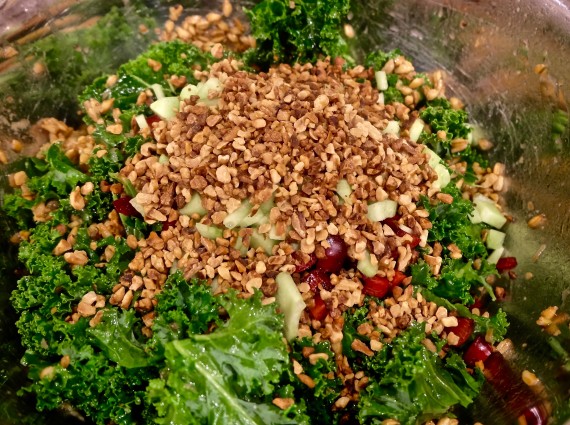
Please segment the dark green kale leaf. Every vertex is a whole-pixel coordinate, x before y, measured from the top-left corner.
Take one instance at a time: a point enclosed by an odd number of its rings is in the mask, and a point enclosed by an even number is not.
[[[367,343],[369,338],[358,334],[357,330],[359,325],[369,321],[368,318],[369,310],[366,298],[362,306],[348,310],[344,315],[343,340],[342,339],[343,353],[348,359],[363,358],[362,354],[354,351],[351,347],[352,344],[355,339],[359,339]],[[354,366],[358,369],[358,363]]]
[[[63,258],[50,254],[61,238],[61,234],[48,223],[42,223],[32,230],[28,241],[21,241],[18,257],[27,270],[29,274],[18,281],[18,287],[12,295],[12,303],[17,310],[22,310],[48,304],[56,292],[60,292],[60,288],[71,287],[71,279],[66,273],[66,263]]]
[[[166,367],[162,378],[150,381],[146,398],[156,409],[158,416],[156,423],[213,424],[289,424],[298,423],[296,419],[286,417],[287,411],[282,411],[272,404],[273,395],[278,391],[278,383],[285,372],[290,366],[286,345],[283,341],[283,317],[277,313],[275,305],[261,305],[260,292],[248,299],[240,301],[235,294],[223,295],[220,302],[229,315],[228,321],[209,334],[201,335],[191,335],[186,339],[173,341],[166,344]]]
[[[324,342],[314,343],[311,338],[294,339],[291,344],[291,357],[298,362],[303,368],[303,373],[311,377],[315,383],[314,388],[310,389],[303,383],[295,378],[295,400],[305,400],[307,408],[307,414],[312,418],[319,418],[319,423],[336,423],[337,415],[332,409],[333,404],[337,399],[343,387],[341,380],[336,377],[337,367],[334,360],[334,355],[328,341]],[[314,365],[302,354],[305,347],[313,349],[313,354],[324,354],[327,358],[320,358]]]
[[[43,200],[56,199],[60,197],[67,197],[77,184],[87,182],[88,176],[76,168],[74,164],[67,158],[61,148],[58,144],[52,144],[45,153],[45,162],[40,166],[39,161],[36,161],[37,170],[46,170],[44,174],[31,177],[27,182],[28,188],[35,193],[39,200]]]
[[[488,160],[484,157],[482,153],[475,148],[470,143],[465,150],[455,153],[451,153],[451,141],[455,139],[468,139],[471,132],[471,128],[468,122],[468,115],[463,109],[453,109],[449,101],[444,98],[437,98],[428,102],[426,107],[420,112],[420,118],[426,122],[431,128],[431,133],[423,132],[420,137],[420,142],[426,145],[442,158],[458,157],[462,160],[467,162],[468,166],[468,173],[472,174],[472,165],[476,162],[484,167],[488,165]],[[446,135],[446,139],[440,139],[437,135],[437,131],[444,131]]]
[[[157,315],[152,326],[153,334],[149,345],[155,348],[160,353],[164,353],[164,348],[168,342],[187,338],[191,335],[206,333],[212,326],[221,325],[220,312],[221,305],[218,298],[213,295],[210,288],[205,282],[194,279],[189,282],[185,280],[181,271],[177,271],[169,276],[164,285],[161,293],[157,295],[158,304],[155,311]]]
[[[361,424],[378,423],[384,419],[395,418],[402,424],[412,425],[443,416],[455,405],[468,406],[478,394],[484,378],[482,374],[468,375],[464,362],[455,354],[445,361],[441,360],[437,354],[430,351],[421,343],[426,337],[424,330],[425,324],[414,323],[410,328],[395,338],[391,344],[374,356],[378,356],[376,376],[361,394],[359,418]]]
[[[32,354],[27,354],[24,360],[31,367],[30,376],[35,382],[21,391],[36,393],[37,407],[40,411],[60,408],[63,403],[71,403],[98,425],[108,424],[110,420],[119,425],[129,425],[135,423],[143,423],[141,412],[147,380],[157,376],[157,371],[152,368],[126,368],[117,365],[90,345],[80,345],[78,340],[73,344],[61,349],[62,354],[70,356],[70,364],[65,369],[58,362],[50,364]]]
[[[466,139],[471,130],[468,124],[468,117],[466,111],[459,109],[453,109],[449,101],[444,98],[437,98],[428,102],[427,107],[421,112],[420,116],[431,128],[434,133],[441,131],[445,131],[447,140],[450,141],[454,139],[461,138]],[[438,155],[439,152],[432,148]]]
[[[412,284],[427,288],[436,295],[452,301],[459,301],[468,305],[474,302],[473,294],[478,288],[483,287],[489,292],[490,296],[494,298],[494,292],[485,279],[489,276],[498,274],[494,265],[482,260],[479,269],[474,268],[472,260],[465,261],[458,259],[445,258],[438,277],[434,277],[431,273],[430,267],[422,260],[411,266],[412,278]]]
[[[137,368],[146,367],[151,364],[152,359],[145,350],[144,345],[137,337],[136,333],[141,324],[140,319],[136,317],[133,309],[119,312],[116,308],[104,310],[101,322],[97,326],[90,329],[86,332],[94,337],[94,345],[100,348],[107,358],[113,361],[119,365],[128,368]]]
[[[256,41],[256,48],[247,52],[245,58],[246,63],[251,66],[256,65],[264,68],[275,63],[314,63],[320,58],[328,56],[335,58],[339,57],[352,61],[346,41],[343,37],[342,25],[350,11],[350,0],[297,0],[293,4],[287,0],[263,0],[254,7],[246,12],[250,20],[252,34]]]
[[[429,218],[433,227],[429,230],[428,241],[433,242],[438,241],[445,247],[453,242],[461,251],[464,257],[471,259],[479,257],[487,258],[487,250],[481,236],[482,225],[471,223],[469,218],[474,208],[472,202],[463,198],[460,190],[454,184],[449,184],[441,192],[449,194],[453,196],[453,202],[449,204],[438,202],[432,205],[426,197],[422,197],[420,201],[422,206],[430,213]]]
[[[15,170],[24,171],[28,177],[26,185],[32,194],[33,199],[24,198],[21,190],[17,190],[4,196],[2,208],[8,215],[16,220],[17,225],[21,228],[30,228],[34,226],[32,208],[42,202],[52,201],[57,202],[58,208],[50,213],[50,218],[53,224],[68,224],[72,215],[79,216],[84,222],[99,221],[104,221],[112,209],[112,194],[103,192],[92,175],[87,174],[82,171],[66,157],[59,144],[54,142],[45,152],[43,158],[27,158],[23,161],[15,165]],[[86,204],[85,209],[78,211],[72,208],[69,201],[69,194],[78,186],[89,182],[93,182],[93,191],[84,197]]]

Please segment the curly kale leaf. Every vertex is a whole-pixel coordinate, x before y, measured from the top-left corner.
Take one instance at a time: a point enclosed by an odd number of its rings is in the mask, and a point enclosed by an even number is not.
[[[303,368],[303,373],[311,377],[315,384],[314,388],[310,389],[304,384],[295,378],[295,399],[306,401],[308,417],[319,418],[322,423],[336,423],[336,419],[335,412],[332,411],[332,407],[343,387],[340,379],[335,376],[337,369],[334,359],[334,355],[328,341],[324,342],[315,343],[309,338],[297,339],[291,342],[291,357],[298,362]],[[301,353],[308,347],[313,350],[313,354],[326,355],[313,363]]]
[[[32,208],[42,202],[57,200],[60,207],[49,215],[54,222],[65,224],[69,222],[71,215],[80,216],[84,221],[89,222],[93,220],[104,221],[112,209],[112,194],[102,192],[99,186],[95,184],[92,192],[84,197],[87,206],[81,211],[74,210],[69,203],[69,194],[78,186],[93,180],[93,176],[86,174],[68,159],[59,144],[53,143],[45,152],[43,159],[35,158],[28,158],[16,168],[26,172],[28,178],[26,185],[32,193],[33,199],[24,198],[21,189],[11,194],[6,195],[4,199],[3,208],[9,216],[15,219],[20,228],[29,228],[34,226]]]
[[[153,333],[150,345],[157,349],[159,353],[163,353],[165,345],[171,341],[188,338],[190,335],[206,333],[211,326],[221,324],[219,311],[221,307],[219,299],[212,294],[211,290],[204,282],[194,279],[188,283],[184,278],[182,272],[178,270],[169,276],[164,285],[161,293],[157,295],[158,304],[155,311],[157,315],[152,327]]]
[[[455,139],[468,139],[472,130],[468,122],[468,115],[463,109],[454,109],[446,98],[437,98],[427,103],[427,106],[420,112],[420,118],[426,122],[431,128],[431,133],[423,132],[419,141],[425,144],[436,153],[443,158],[449,158],[456,156],[467,162],[469,167],[468,171],[471,175],[471,166],[476,162],[485,167],[489,161],[476,149],[472,145],[468,145],[466,149],[456,153],[451,152],[451,141]],[[441,139],[436,134],[440,131],[444,131],[446,135],[445,139]]]
[[[289,367],[288,353],[282,337],[283,317],[276,312],[274,305],[262,306],[259,293],[246,300],[238,300],[235,294],[226,295],[219,301],[229,315],[227,322],[209,334],[201,335],[191,335],[185,339],[172,341],[166,344],[166,368],[162,379],[151,380],[146,396],[158,413],[157,423],[214,424],[275,424],[298,423],[295,419],[286,417],[286,413],[272,405],[271,401],[281,377]]]
[[[88,178],[87,175],[77,169],[74,165],[65,155],[61,148],[58,144],[52,144],[45,153],[45,162],[41,165],[36,163],[37,170],[46,170],[44,174],[32,177],[27,182],[28,188],[43,200],[55,199],[69,195],[70,191],[79,183],[87,182]]]
[[[422,205],[429,213],[429,218],[433,227],[429,230],[428,241],[432,242],[439,241],[444,247],[453,242],[459,248],[464,256],[469,259],[480,257],[486,258],[487,254],[487,250],[481,236],[482,225],[471,223],[469,218],[474,208],[472,202],[463,198],[459,189],[454,184],[450,184],[441,191],[453,196],[453,202],[449,204],[438,202],[432,205],[428,199],[424,196],[420,201]]]
[[[320,58],[328,56],[332,58],[340,57],[352,61],[349,55],[347,42],[342,35],[342,25],[350,10],[350,0],[297,0],[293,4],[287,0],[263,0],[251,9],[246,11],[251,23],[251,32],[256,41],[256,48],[246,53],[246,64],[266,67],[274,63],[314,63]]]
[[[348,359],[362,358],[361,353],[354,351],[351,347],[354,340],[359,339],[367,343],[369,342],[367,337],[358,334],[357,330],[359,325],[369,321],[368,317],[369,311],[366,301],[362,306],[348,310],[344,315],[343,340],[342,339],[343,353]],[[358,368],[358,362],[354,367]]]
[[[96,326],[86,331],[95,338],[94,345],[100,348],[107,358],[113,361],[119,365],[128,368],[138,368],[150,366],[152,359],[146,351],[143,343],[139,341],[136,334],[137,330],[140,330],[141,322],[135,315],[134,310],[128,310],[120,313],[117,309],[108,309],[103,311],[102,321]]]
[[[61,351],[70,357],[70,364],[65,368],[58,363],[50,364],[31,354],[27,354],[24,361],[31,366],[30,376],[35,382],[23,391],[36,393],[38,410],[50,410],[60,408],[61,404],[70,402],[98,425],[108,424],[110,420],[119,425],[129,425],[135,423],[143,423],[141,414],[147,380],[157,376],[157,371],[151,368],[127,368],[119,366],[89,345],[81,345],[77,342]]]
[[[444,98],[438,98],[429,102],[426,108],[420,113],[420,117],[431,126],[433,132],[446,131],[446,139],[449,141],[459,138],[467,139],[471,130],[468,124],[467,114],[464,110],[458,109],[453,109],[449,101]]]
[[[421,343],[426,337],[424,330],[425,324],[416,323],[400,335],[387,347],[374,356],[378,356],[376,375],[378,379],[373,380],[361,394],[359,418],[361,424],[378,423],[384,419],[396,419],[402,424],[411,425],[446,415],[454,405],[468,406],[478,394],[484,378],[482,374],[468,375],[464,362],[456,355],[452,355],[445,361],[441,360],[437,354],[430,351]]]
[[[446,258],[443,263],[439,276],[437,278],[432,275],[430,268],[425,262],[421,261],[411,266],[412,278],[412,283],[416,285],[425,287],[431,291],[436,295],[452,301],[459,301],[468,305],[474,303],[473,293],[480,287],[486,288],[492,298],[495,294],[486,280],[487,276],[497,275],[497,271],[494,265],[482,260],[479,269],[475,268],[471,259],[466,262],[461,259],[456,259]]]
[[[22,195],[21,190],[18,190],[14,193],[5,194],[2,200],[2,209],[7,216],[14,220],[18,229],[25,229],[30,228],[33,224],[33,214],[31,210],[35,203],[33,200],[25,199]]]

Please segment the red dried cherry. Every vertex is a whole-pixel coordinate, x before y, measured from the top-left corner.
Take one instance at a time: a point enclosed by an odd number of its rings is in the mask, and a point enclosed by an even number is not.
[[[330,273],[336,273],[340,271],[347,256],[348,248],[341,236],[337,235],[329,235],[327,240],[329,247],[325,249],[325,257],[317,259],[317,268]]]

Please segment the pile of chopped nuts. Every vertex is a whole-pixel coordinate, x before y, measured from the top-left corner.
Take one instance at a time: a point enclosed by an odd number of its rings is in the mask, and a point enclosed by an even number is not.
[[[381,132],[395,113],[392,107],[378,104],[378,93],[367,80],[357,82],[369,74],[362,66],[343,72],[342,62],[297,66],[280,65],[266,73],[252,74],[240,70],[237,61],[223,60],[201,75],[205,79],[215,76],[223,86],[218,107],[210,108],[196,104],[196,99],[188,100],[174,120],[158,122],[152,129],[155,142],[144,144],[140,152],[128,161],[120,173],[132,182],[139,193],[134,199],[143,209],[146,222],[171,223],[166,230],[138,242],[139,251],[129,266],[130,272],[149,281],[145,291],[134,306],[145,312],[152,310],[152,299],[173,267],[183,270],[186,278],[199,277],[215,281],[215,291],[219,293],[232,288],[249,295],[259,288],[270,300],[276,293],[275,276],[281,271],[295,272],[294,252],[323,257],[328,235],[340,235],[349,247],[349,257],[358,261],[368,249],[381,274],[391,278],[396,270],[404,271],[413,256],[408,239],[415,234],[425,248],[429,224],[427,211],[415,206],[421,195],[426,195],[436,177],[419,144]],[[194,192],[198,192],[208,213],[200,223],[217,226],[247,198],[256,208],[273,196],[275,205],[269,214],[270,222],[259,226],[258,233],[267,234],[274,225],[283,235],[283,241],[275,245],[271,254],[250,247],[251,228],[223,229],[223,237],[213,240],[201,236],[194,226],[201,218],[182,215],[178,211],[189,202]],[[362,284],[354,271],[343,271],[332,277],[334,289],[320,292],[333,317],[339,317],[345,309],[362,303]],[[392,199],[398,203],[401,223],[411,231],[409,235],[398,237],[390,227],[366,218],[368,202]],[[334,191],[340,179],[346,179],[354,189],[349,203],[340,204]],[[245,259],[234,246],[239,236],[248,250]],[[168,156],[168,163],[158,162],[159,155]]]
[[[243,21],[236,17],[232,18],[234,8],[229,0],[223,2],[221,13],[211,12],[204,16],[200,15],[193,15],[187,16],[179,22],[184,12],[183,6],[179,5],[173,6],[169,8],[169,18],[166,22],[163,29],[160,30],[160,38],[163,42],[177,39],[192,44],[205,51],[210,51],[214,45],[221,44],[236,52],[242,52],[250,48],[255,46],[255,40],[252,36],[248,34],[248,28]]]

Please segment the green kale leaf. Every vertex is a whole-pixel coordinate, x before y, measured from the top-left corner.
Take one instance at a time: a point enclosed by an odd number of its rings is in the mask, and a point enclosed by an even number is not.
[[[362,394],[359,403],[360,411],[358,416],[361,424],[376,423],[384,419],[395,418],[402,424],[410,425],[447,415],[451,407],[458,404],[465,407],[469,405],[477,395],[484,379],[482,374],[468,375],[464,362],[456,355],[451,355],[446,361],[442,361],[437,354],[430,351],[421,343],[426,337],[424,330],[425,324],[415,323],[407,330],[394,339],[391,344],[374,356],[378,356],[376,375],[378,379],[372,380]]]
[[[27,185],[30,190],[36,194],[39,199],[43,200],[56,199],[59,197],[66,197],[75,187],[78,183],[83,183],[88,180],[88,176],[78,170],[70,160],[65,155],[58,144],[52,144],[45,153],[45,163],[40,166],[37,164],[38,168],[46,171],[43,175],[32,177],[28,180]]]
[[[135,334],[142,322],[135,315],[134,309],[128,310],[121,313],[116,309],[108,309],[104,310],[101,322],[96,326],[88,330],[88,333],[94,337],[94,345],[100,348],[107,358],[126,368],[135,368],[146,367],[151,364],[151,359],[144,348],[144,344],[139,341]]]
[[[349,55],[347,42],[342,35],[342,25],[350,10],[350,0],[297,0],[293,4],[287,0],[263,0],[251,9],[246,11],[251,23],[251,32],[256,41],[256,48],[246,52],[246,64],[266,67],[275,63],[314,63],[320,58],[328,56],[335,58],[339,57],[352,61]]]
[[[449,101],[444,98],[437,98],[426,103],[427,105],[420,114],[420,118],[424,120],[431,128],[431,133],[423,132],[420,137],[420,142],[426,145],[440,156],[444,158],[458,157],[462,160],[467,162],[468,166],[468,177],[472,177],[472,165],[476,162],[484,167],[488,164],[488,160],[475,148],[470,144],[462,151],[455,153],[451,152],[451,141],[455,139],[468,139],[471,132],[471,128],[468,122],[468,115],[463,109],[453,109]],[[436,133],[440,131],[444,131],[446,135],[445,139],[440,139]]]
[[[227,322],[209,334],[201,335],[190,335],[187,339],[171,341],[165,345],[166,367],[163,378],[150,381],[146,396],[158,413],[157,423],[212,424],[273,424],[298,423],[293,419],[288,419],[284,412],[272,405],[271,401],[281,377],[289,366],[287,349],[282,337],[283,317],[277,313],[274,305],[262,306],[259,293],[246,300],[238,300],[235,294],[224,295],[220,302],[230,316]]]
[[[150,345],[156,348],[162,354],[167,343],[171,341],[185,339],[192,335],[206,333],[212,326],[222,324],[219,313],[220,307],[219,298],[212,294],[210,287],[195,278],[190,283],[185,280],[181,271],[177,271],[169,276],[164,285],[161,293],[157,295],[158,304],[155,311],[157,315],[152,326],[153,334]]]
[[[336,416],[332,408],[343,387],[341,380],[335,376],[337,369],[334,359],[334,355],[328,341],[324,342],[315,343],[309,338],[292,340],[291,353],[291,357],[297,361],[303,368],[303,373],[312,378],[315,383],[314,388],[310,389],[303,383],[295,378],[295,398],[298,400],[304,400],[307,406],[307,414],[313,418],[319,418],[320,423],[336,423]],[[313,349],[313,354],[326,355],[313,363],[302,354],[305,347]]]
[[[472,259],[466,262],[461,259],[457,259],[445,258],[439,275],[436,279],[431,273],[430,267],[422,260],[411,266],[412,278],[412,283],[416,285],[425,287],[431,291],[436,295],[452,301],[459,301],[468,305],[473,303],[474,299],[472,295],[475,289],[482,287],[486,288],[492,298],[495,294],[490,286],[486,281],[486,278],[491,275],[497,275],[497,271],[494,265],[482,260],[479,268],[475,270]]]
[[[80,345],[78,340],[75,344],[62,349],[62,353],[70,357],[70,364],[65,368],[58,363],[50,364],[30,353],[26,355],[24,361],[31,366],[30,376],[35,382],[21,392],[35,392],[37,400],[37,407],[40,411],[60,408],[62,404],[71,402],[77,408],[99,425],[108,424],[110,420],[118,425],[130,425],[134,423],[143,423],[141,413],[147,380],[157,376],[157,370],[150,368],[127,368],[118,366],[102,353],[97,351],[90,345]]]
[[[453,196],[453,202],[449,204],[438,202],[432,205],[426,197],[422,197],[420,201],[421,205],[429,212],[429,218],[433,227],[429,230],[428,241],[433,242],[438,241],[445,247],[453,242],[460,249],[464,257],[471,259],[479,257],[486,258],[487,254],[487,250],[483,241],[481,232],[482,228],[481,225],[471,223],[469,217],[474,208],[472,202],[463,198],[460,190],[454,184],[449,184],[441,192],[449,194]]]

